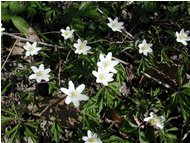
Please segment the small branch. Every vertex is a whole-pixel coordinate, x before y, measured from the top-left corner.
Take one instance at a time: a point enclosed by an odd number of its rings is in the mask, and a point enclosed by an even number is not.
[[[128,38],[130,40],[134,40],[135,39],[134,36],[127,31],[125,30],[123,30],[122,34]]]
[[[173,89],[171,86],[166,83],[164,83],[155,78],[144,72],[141,72],[142,74],[148,78],[152,79],[153,80],[159,84],[164,86],[164,87],[169,89]]]
[[[122,60],[115,57],[112,57],[112,59],[114,59],[120,62],[121,63],[123,63],[124,65],[128,65],[130,64]]]
[[[52,31],[50,32],[45,32],[41,34],[58,34],[62,32],[58,31]]]
[[[5,32],[1,33],[4,35],[6,35],[12,37],[16,39],[19,39],[23,41],[35,42],[35,41],[27,39],[28,38],[19,37],[21,36],[16,36],[16,35]],[[56,45],[44,43],[45,42],[38,42],[38,44],[50,47],[59,48],[64,48],[64,47]]]
[[[17,38],[11,49],[6,59],[1,68],[1,71],[3,69],[6,63],[12,52],[18,40]]]

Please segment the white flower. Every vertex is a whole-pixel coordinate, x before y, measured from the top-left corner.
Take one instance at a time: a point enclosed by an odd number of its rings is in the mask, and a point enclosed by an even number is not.
[[[82,138],[85,142],[86,143],[101,143],[103,142],[99,139],[101,138],[98,138],[96,133],[92,133],[89,129],[87,132],[87,135],[89,136],[83,136]]]
[[[76,40],[78,41],[77,45],[75,42],[74,47],[76,48],[75,53],[81,54],[82,52],[85,56],[87,53],[91,48],[90,46],[87,46],[87,41],[86,40],[82,41],[80,39]]]
[[[114,31],[123,32],[120,30],[124,29],[123,24],[125,23],[121,22],[118,22],[118,17],[117,17],[113,20],[109,17],[108,16],[109,23],[106,24]]]
[[[120,62],[118,61],[112,60],[112,54],[110,51],[106,56],[105,58],[103,54],[100,54],[99,56],[100,62],[97,62],[98,67],[105,70],[113,73],[117,73],[116,69],[113,67],[115,66]]]
[[[49,81],[49,79],[50,75],[48,74],[51,70],[48,68],[49,69],[44,69],[44,65],[42,63],[39,67],[39,70],[37,67],[33,66],[31,68],[34,73],[35,74],[30,75],[29,78],[30,79],[36,79],[36,80],[38,83],[42,81],[41,80]]]
[[[2,23],[0,23],[1,27],[1,32],[2,32],[6,29],[2,27]]]
[[[108,82],[114,81],[113,80],[112,76],[113,78],[113,73],[108,73],[110,72],[103,69],[98,68],[98,73],[97,71],[93,71],[92,74],[96,77],[96,81],[97,83],[101,83],[106,86],[108,86]]]
[[[79,107],[80,103],[78,102],[83,100],[86,101],[90,98],[89,97],[83,94],[81,94],[85,88],[85,85],[83,84],[80,85],[75,89],[74,85],[72,81],[69,81],[69,87],[68,89],[64,88],[60,88],[61,91],[67,95],[66,100],[65,98],[65,103],[68,104],[70,104],[72,101],[73,103],[76,107]]]
[[[63,33],[61,35],[63,36],[65,40],[66,40],[73,37],[73,34],[74,30],[70,30],[70,27],[68,25],[65,30],[63,29],[59,30]]]
[[[34,42],[32,45],[28,42],[27,41],[25,46],[23,46],[26,51],[25,55],[27,56],[31,55],[34,56],[32,55],[37,55],[38,53],[39,50],[40,52],[41,48],[42,47],[35,47],[37,46],[37,42]]]
[[[145,39],[144,39],[142,43],[138,45],[139,49],[139,53],[143,53],[146,57],[147,55],[147,54],[152,52],[151,45],[152,47],[152,44],[148,44]]]
[[[190,37],[188,37],[189,31],[189,30],[184,32],[184,29],[181,29],[180,33],[176,32],[176,38],[177,36],[176,40],[177,42],[181,42],[182,44],[187,45],[187,41],[190,41]]]
[[[161,129],[163,129],[164,125],[163,123],[165,120],[166,119],[162,116],[157,116],[152,112],[150,112],[150,117],[148,117],[144,118],[145,123],[146,122],[149,122],[151,126],[155,126]]]

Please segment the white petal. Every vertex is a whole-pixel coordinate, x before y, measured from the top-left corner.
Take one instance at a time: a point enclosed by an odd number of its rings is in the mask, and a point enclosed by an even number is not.
[[[74,85],[72,81],[69,81],[69,90],[70,92],[75,90],[75,89]]]
[[[184,33],[184,29],[181,29],[180,34],[183,34]]]
[[[26,51],[25,55],[28,56],[30,55],[30,52]]]
[[[120,62],[116,60],[111,62],[113,63],[112,64],[115,66]]]
[[[113,53],[109,52],[106,57],[106,60],[111,60],[112,56],[112,54]]]
[[[92,133],[89,129],[87,132],[88,137],[91,138],[92,137]]]
[[[97,134],[95,132],[92,136],[93,138],[97,138]]]
[[[66,28],[66,31],[70,31],[70,27],[68,25]]]
[[[36,80],[38,83],[41,82],[42,79],[37,77]]]
[[[144,118],[145,123],[146,122],[149,122],[153,117],[148,117]]]
[[[82,43],[82,42],[79,38],[77,41],[80,46]]]
[[[36,79],[36,74],[33,74],[29,76],[29,79]]]
[[[74,46],[76,48],[78,48],[78,44],[75,43]]]
[[[84,136],[83,135],[82,140],[87,141],[88,141],[88,137],[87,136]]]
[[[66,31],[63,29],[59,30],[63,33]]]
[[[73,102],[75,107],[79,107],[80,104],[78,100],[73,100]]]
[[[32,47],[36,48],[37,44],[37,42],[34,42],[32,45]]]
[[[185,45],[187,45],[187,42],[184,40],[180,41]]]
[[[80,94],[79,96],[78,94],[78,100],[83,101],[81,100],[86,101],[90,98],[88,96]]]
[[[28,42],[26,42],[26,46],[28,47],[33,46]]]
[[[153,112],[150,112],[150,117],[152,117],[152,118],[156,116]]]
[[[99,58],[102,62],[103,61],[105,60],[104,56],[105,55],[101,54],[100,53]]]
[[[85,46],[87,44],[87,40],[84,40],[83,43]]]
[[[34,73],[38,72],[39,71],[37,67],[33,66],[31,68]]]
[[[70,96],[70,91],[68,89],[64,88],[60,88],[61,91],[65,94]]]
[[[164,127],[162,123],[158,122],[160,123],[158,123],[155,125],[161,129],[163,129],[163,127]]]
[[[71,99],[68,95],[65,100],[66,105],[67,104],[70,104],[71,103]]]
[[[106,81],[102,81],[102,83],[104,86],[108,86],[108,82]]]
[[[92,73],[96,78],[98,76],[98,72],[94,71],[92,71]]]
[[[177,31],[176,33],[176,37],[179,37],[179,33]]]
[[[49,67],[48,69],[44,70],[44,73],[47,74],[51,71]]]
[[[111,23],[114,21],[109,17],[108,16],[108,21]]]
[[[86,85],[82,84],[76,88],[76,90],[78,93],[82,93],[85,88],[85,86]]]
[[[39,67],[39,70],[42,71],[44,70],[44,65],[42,63]]]

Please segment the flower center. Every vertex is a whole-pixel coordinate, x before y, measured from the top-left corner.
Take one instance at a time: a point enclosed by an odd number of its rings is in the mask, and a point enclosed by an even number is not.
[[[65,36],[69,36],[70,33],[67,31],[65,32]]]
[[[103,64],[105,68],[110,66],[110,61],[104,61]]]
[[[42,77],[43,76],[43,72],[41,71],[39,71],[35,74],[39,77]]]
[[[151,119],[150,124],[153,126],[159,123],[159,119],[157,117],[153,117],[155,118]]]
[[[72,97],[75,98],[79,95],[78,94],[76,91],[72,91],[71,94]]]
[[[90,143],[96,143],[96,139],[95,138],[91,138],[87,141]]]
[[[142,51],[146,51],[150,48],[146,45],[145,45],[142,47]]]
[[[181,39],[186,39],[187,37],[187,35],[183,33],[184,34],[180,34],[179,37]]]
[[[100,74],[99,77],[100,80],[104,80],[106,78],[105,75],[106,74]]]
[[[29,50],[31,52],[33,52],[35,49],[36,48],[30,47]]]
[[[117,27],[117,23],[113,22],[115,23],[112,23],[112,27],[115,28]]]
[[[85,47],[82,43],[79,47],[79,50],[83,50]]]

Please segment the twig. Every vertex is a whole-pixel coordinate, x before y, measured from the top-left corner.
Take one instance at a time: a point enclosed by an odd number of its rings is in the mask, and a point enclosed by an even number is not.
[[[123,65],[128,65],[130,64],[122,60],[115,57],[113,57],[111,58],[119,61],[119,62],[125,64]]]
[[[58,85],[60,86],[61,80],[61,75],[60,77],[61,71],[61,63],[60,52],[58,48],[59,63],[58,68],[58,81],[59,81]]]
[[[134,36],[127,31],[125,30],[123,30],[122,34],[128,38],[130,40],[134,40],[135,39]]]
[[[16,39],[19,39],[23,41],[35,42],[35,41],[27,39],[28,38],[19,37],[21,36],[16,36],[16,35],[5,32],[4,32],[1,34],[13,37]],[[38,42],[38,44],[51,47],[58,48],[64,48],[64,47],[56,45],[44,43],[45,42]]]
[[[164,86],[164,87],[169,89],[173,89],[171,86],[166,83],[164,83],[155,78],[144,72],[141,72],[142,74],[148,78],[152,79],[153,80],[159,84]]]
[[[45,32],[41,34],[53,34],[62,33],[59,31],[52,31],[50,32]]]
[[[3,69],[6,63],[12,52],[18,40],[17,38],[11,49],[6,59],[1,68],[1,71]]]

